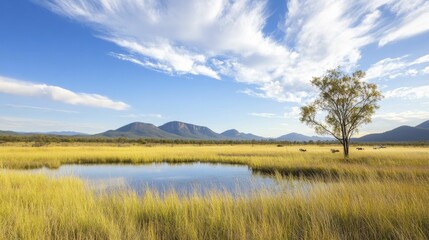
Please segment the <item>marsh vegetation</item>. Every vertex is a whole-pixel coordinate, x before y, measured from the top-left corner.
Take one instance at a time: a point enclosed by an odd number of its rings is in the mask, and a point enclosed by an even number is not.
[[[398,146],[381,149],[366,148],[362,151],[352,149],[351,157],[346,160],[339,154],[331,153],[332,145],[322,146],[231,145],[190,145],[112,146],[100,145],[96,146],[82,145],[32,147],[13,144],[0,147],[0,163],[3,169],[0,175],[0,238],[7,239],[230,239],[428,239],[429,232],[429,147]],[[93,191],[81,179],[74,177],[53,178],[42,174],[29,174],[12,170],[44,167],[57,168],[63,164],[96,164],[115,163],[138,164],[155,162],[184,163],[197,162],[240,164],[284,180],[299,179],[303,183],[290,191],[273,193],[269,189],[261,190],[250,196],[233,196],[225,192],[215,190],[203,195],[197,193],[184,196],[172,191],[163,195],[150,188],[141,196],[129,189],[120,189],[114,194]],[[305,148],[307,152],[300,152],[298,148]]]

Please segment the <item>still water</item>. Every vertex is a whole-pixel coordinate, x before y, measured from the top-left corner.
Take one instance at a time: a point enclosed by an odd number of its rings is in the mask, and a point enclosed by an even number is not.
[[[56,177],[72,176],[81,178],[91,187],[95,189],[102,189],[111,192],[117,189],[129,188],[140,194],[148,189],[155,190],[162,194],[169,191],[174,191],[182,195],[191,194],[195,192],[203,194],[212,191],[216,191],[227,192],[233,195],[245,195],[259,191],[278,192],[286,190],[289,191],[294,188],[299,187],[303,188],[303,183],[298,181],[280,180],[264,175],[254,173],[249,167],[241,165],[214,164],[206,163],[189,163],[183,164],[153,163],[155,164],[135,165],[63,165],[57,169],[44,169],[30,170],[31,172],[42,173]]]

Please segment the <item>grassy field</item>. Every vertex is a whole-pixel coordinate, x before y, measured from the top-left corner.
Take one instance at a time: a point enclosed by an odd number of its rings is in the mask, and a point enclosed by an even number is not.
[[[274,145],[223,145],[217,146],[175,145],[137,146],[61,146],[33,147],[8,145],[0,147],[0,165],[7,169],[21,169],[45,166],[55,168],[66,163],[109,163],[190,162],[194,161],[245,164],[253,169],[269,173],[280,172],[286,178],[297,175],[313,186],[311,191],[300,188],[288,193],[272,194],[264,191],[248,197],[233,197],[221,192],[215,192],[202,196],[179,197],[175,192],[161,197],[155,192],[147,192],[143,197],[125,189],[117,194],[95,194],[81,180],[74,178],[52,179],[42,175],[32,175],[5,170],[0,173],[0,239],[429,239],[429,147],[391,147],[380,149],[367,148],[363,151],[352,151],[350,160],[344,161],[340,154],[332,154],[329,150],[338,146],[292,146],[278,147]],[[307,148],[307,153],[299,152],[298,148]]]
[[[98,146],[73,145],[71,146],[54,146],[40,147],[18,146],[6,146],[0,147],[0,167],[11,169],[25,169],[45,167],[52,168],[57,168],[62,164],[96,164],[117,163],[136,164],[158,162],[180,163],[185,162],[202,162],[244,164],[249,166],[254,170],[269,173],[279,172],[285,175],[324,176],[336,176],[343,175],[366,176],[370,175],[404,177],[429,176],[429,147],[391,147],[384,149],[375,149],[368,147],[363,151],[351,149],[351,158],[345,162],[341,153],[332,154],[329,149],[333,148],[340,149],[340,146],[331,145],[325,146],[303,146],[295,145],[280,147],[273,145],[183,145],[126,146],[119,147],[102,145]],[[308,152],[300,152],[299,148],[305,148]]]

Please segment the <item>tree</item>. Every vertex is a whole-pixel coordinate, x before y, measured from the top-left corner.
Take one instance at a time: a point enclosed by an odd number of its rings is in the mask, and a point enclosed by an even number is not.
[[[349,146],[350,140],[353,134],[357,133],[360,126],[371,122],[371,118],[375,111],[379,107],[377,103],[382,97],[381,92],[377,90],[377,85],[363,81],[366,72],[361,71],[357,71],[350,75],[346,74],[339,68],[331,70],[328,70],[324,76],[320,77],[313,77],[311,84],[317,88],[320,92],[317,98],[311,103],[301,108],[301,114],[300,121],[314,128],[317,133],[323,135],[331,135],[342,144],[345,159],[349,154]],[[325,114],[324,121],[315,118],[317,113],[321,113]]]

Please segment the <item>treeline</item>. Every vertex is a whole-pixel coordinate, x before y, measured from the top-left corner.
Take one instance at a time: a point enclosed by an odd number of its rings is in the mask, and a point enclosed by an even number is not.
[[[225,144],[229,145],[234,144],[253,144],[262,145],[275,144],[279,147],[290,145],[322,145],[339,144],[335,141],[308,141],[304,142],[292,141],[257,140],[203,140],[181,139],[146,139],[142,138],[138,139],[134,139],[122,137],[116,138],[97,137],[91,136],[71,136],[49,135],[0,135],[0,143],[33,143],[33,146],[43,146],[48,145],[51,143],[91,143],[122,144],[182,144],[205,145],[215,144],[220,145]],[[429,142],[396,142],[374,143],[355,142],[351,145],[368,146],[377,146],[381,145],[386,146],[396,146],[400,145],[411,146],[429,146]]]
[[[117,138],[111,138],[87,136],[70,136],[48,135],[5,135],[0,137],[0,143],[13,142],[19,143],[17,142],[33,143],[37,146],[46,145],[50,143],[100,143],[123,144],[187,144],[225,144],[275,144],[279,147],[292,144],[331,144],[336,143],[331,141],[319,141],[297,142],[265,140],[203,140],[181,139],[146,139],[142,138],[138,139],[134,139],[121,137]]]

